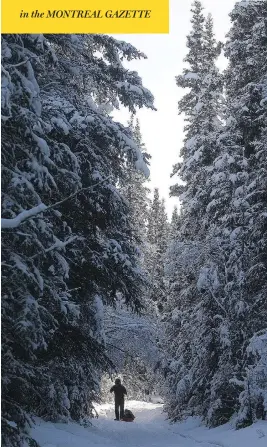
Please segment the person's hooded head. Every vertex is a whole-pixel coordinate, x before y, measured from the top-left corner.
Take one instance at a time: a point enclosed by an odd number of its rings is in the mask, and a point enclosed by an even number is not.
[[[121,383],[121,379],[120,378],[116,378],[115,383],[116,385],[120,385]]]

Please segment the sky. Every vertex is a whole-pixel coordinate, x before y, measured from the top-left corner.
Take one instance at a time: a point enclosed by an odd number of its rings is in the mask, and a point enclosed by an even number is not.
[[[137,115],[139,119],[143,138],[146,148],[152,157],[150,168],[150,180],[148,185],[151,189],[158,187],[161,195],[166,201],[166,210],[170,217],[175,204],[179,207],[178,198],[169,198],[169,191],[170,185],[176,182],[177,178],[171,178],[172,167],[179,159],[179,152],[183,144],[183,130],[184,124],[182,116],[178,115],[177,103],[183,94],[183,90],[177,87],[175,81],[175,76],[182,73],[184,66],[183,60],[187,52],[186,43],[186,36],[191,31],[190,17],[191,0],[170,0],[170,34],[122,34],[113,36],[130,43],[146,54],[147,60],[129,62],[128,68],[137,71],[143,80],[143,85],[151,91],[155,98],[156,112],[144,109],[139,110]],[[230,20],[229,15],[237,0],[201,0],[205,10],[205,14],[211,13],[214,20],[214,29],[217,39],[223,41],[230,28]],[[123,110],[113,113],[114,118],[126,124],[129,117],[127,111]],[[223,69],[226,65],[226,61],[222,56],[218,62],[218,66]]]

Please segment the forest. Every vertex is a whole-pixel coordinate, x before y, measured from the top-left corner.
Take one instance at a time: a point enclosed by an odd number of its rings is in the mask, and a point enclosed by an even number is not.
[[[153,95],[136,72],[126,68],[124,62],[147,57],[130,44],[108,35],[96,34],[2,34],[2,403],[2,446],[7,447],[38,446],[29,433],[35,417],[54,422],[74,421],[85,426],[97,415],[96,404],[111,400],[109,389],[115,377],[121,377],[133,399],[144,400],[146,395],[158,394],[163,398],[165,416],[173,423],[196,415],[209,427],[217,427],[231,420],[238,429],[266,419],[267,409],[267,10],[267,0],[242,0],[237,3],[230,14],[231,26],[224,43],[216,41],[212,18],[196,0],[191,7],[191,30],[187,37],[187,52],[183,70],[173,81],[184,92],[177,109],[184,119],[184,140],[170,176],[176,180],[169,193],[178,200],[170,221],[167,216],[165,201],[158,188],[151,190],[149,183],[149,167],[151,159],[143,140],[138,110],[144,107],[156,111]],[[113,118],[113,111],[126,108],[130,117],[127,127]],[[227,69],[219,71],[216,60],[222,53],[227,59]]]

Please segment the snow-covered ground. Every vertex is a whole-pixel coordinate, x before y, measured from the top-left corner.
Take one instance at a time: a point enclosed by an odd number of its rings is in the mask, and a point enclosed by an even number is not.
[[[237,431],[232,429],[229,424],[210,430],[202,426],[197,419],[189,418],[186,422],[173,424],[169,424],[162,413],[162,405],[160,404],[133,401],[129,401],[126,406],[136,415],[135,423],[114,422],[113,406],[109,404],[98,406],[99,418],[93,421],[93,427],[84,428],[74,423],[67,424],[59,423],[55,424],[39,421],[32,431],[33,438],[43,447],[168,447],[267,447],[267,422],[262,421],[250,427]]]

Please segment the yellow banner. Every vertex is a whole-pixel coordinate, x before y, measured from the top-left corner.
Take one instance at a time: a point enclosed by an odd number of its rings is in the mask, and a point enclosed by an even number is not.
[[[46,33],[103,33],[114,34],[145,33],[169,33],[169,0],[66,0],[2,0],[2,33],[27,33],[31,34]]]

